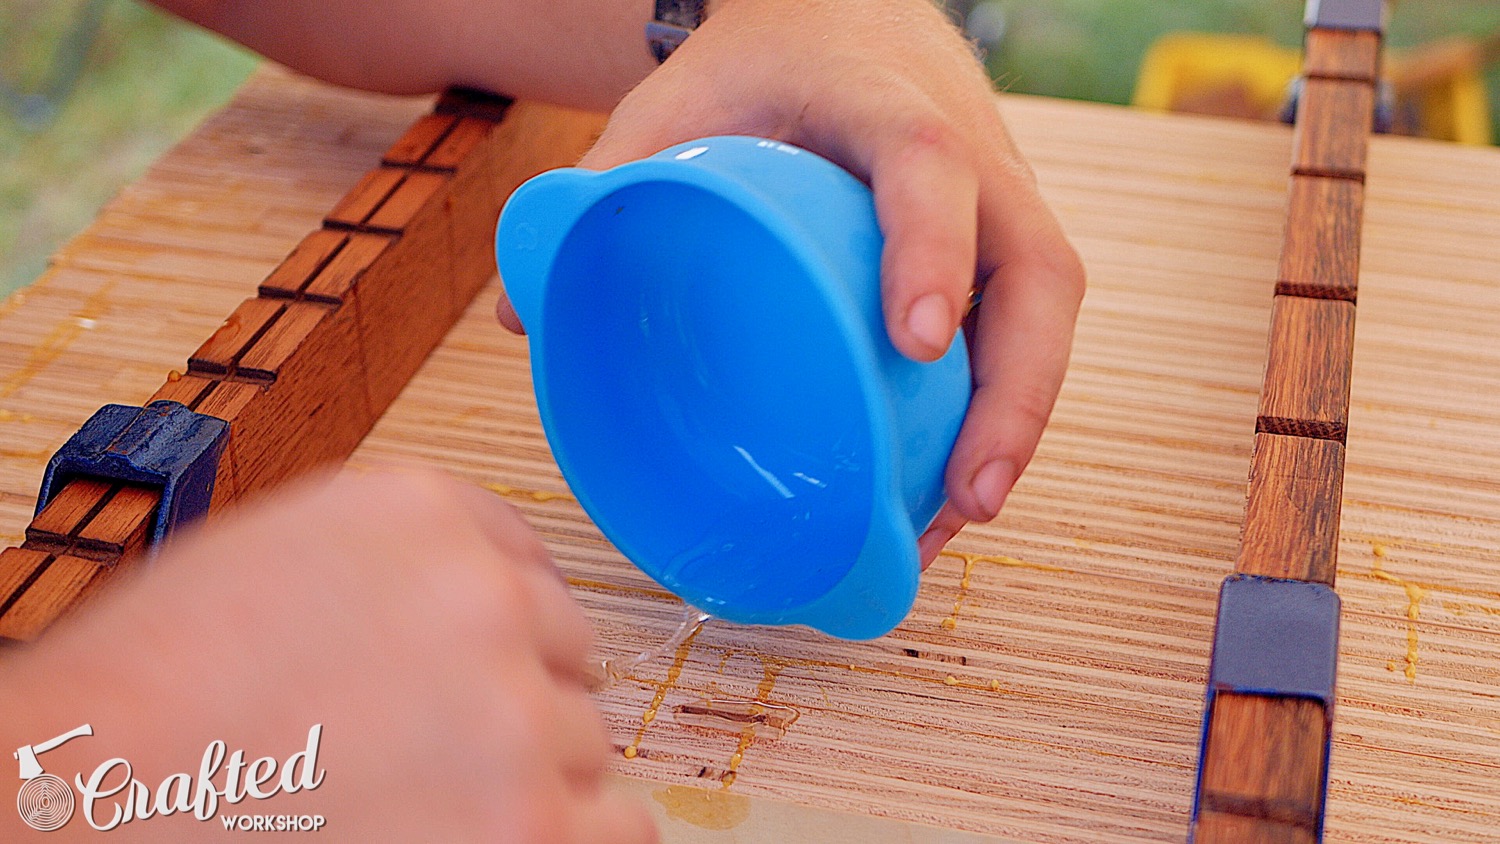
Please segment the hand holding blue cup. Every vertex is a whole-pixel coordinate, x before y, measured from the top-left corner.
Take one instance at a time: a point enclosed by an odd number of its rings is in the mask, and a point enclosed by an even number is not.
[[[919,573],[916,539],[943,504],[943,471],[967,409],[970,390],[968,356],[962,337],[937,361],[918,364],[897,351],[886,334],[880,300],[881,237],[869,188],[813,152],[749,136],[696,140],[603,172],[570,168],[544,173],[517,189],[504,209],[496,235],[497,260],[509,299],[528,334],[538,410],[556,461],[580,503],[605,535],[644,572],[691,604],[726,620],[755,624],[803,624],[842,638],[875,638],[898,626],[915,602]]]

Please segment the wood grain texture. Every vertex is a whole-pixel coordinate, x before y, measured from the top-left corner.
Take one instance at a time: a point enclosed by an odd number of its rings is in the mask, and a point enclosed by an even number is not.
[[[1237,572],[1334,584],[1352,358],[1355,296],[1357,290],[1365,160],[1380,53],[1378,34],[1310,30],[1294,135],[1294,165],[1272,320]],[[1308,838],[1321,838],[1330,715],[1323,702],[1292,698],[1225,695],[1209,705],[1195,817],[1210,813],[1204,840],[1294,840],[1300,827]],[[1254,818],[1255,829],[1235,829],[1225,816]]]
[[[11,547],[0,550],[0,617],[8,609],[22,588],[34,579],[54,556],[49,552],[17,547]]]
[[[1236,563],[1237,572],[1272,577],[1314,581],[1333,585],[1335,581],[1344,462],[1344,445],[1332,440],[1260,433],[1255,436],[1241,544]]]
[[[190,374],[205,376],[225,376],[234,372],[240,358],[251,346],[281,315],[286,305],[283,300],[267,298],[251,298],[243,301],[188,359],[187,369]]]
[[[419,204],[394,195],[390,201],[402,203],[390,222],[401,222],[401,237],[358,275],[352,289],[358,315],[371,408],[383,409],[395,398],[482,285],[494,273],[493,228],[504,198],[524,180],[546,168],[577,159],[592,142],[602,123],[597,115],[519,102],[507,109],[505,122],[494,126],[478,120],[465,125],[487,127],[484,141],[470,145],[469,159],[457,167],[448,191],[427,193]],[[443,179],[435,174],[415,173],[409,179]],[[444,281],[434,288],[434,277]]]
[[[453,129],[423,162],[424,167],[452,170],[458,169],[478,146],[487,142],[494,125],[491,121],[471,117],[461,118]]]
[[[839,643],[802,630],[741,629],[713,623],[694,641],[673,684],[664,661],[597,696],[615,744],[628,747],[658,690],[664,699],[634,761],[615,756],[610,768],[655,790],[720,783],[741,734],[678,723],[675,709],[714,696],[753,698],[771,670],[769,699],[802,712],[784,736],[755,736],[727,794],[937,825],[1024,842],[1182,842],[1190,809],[1215,596],[1236,555],[1286,195],[1287,128],[1010,96],[999,107],[1091,274],[1067,380],[1036,457],[996,522],[966,528],[946,554],[926,573],[913,615],[894,635],[873,643]],[[1344,620],[1326,840],[1382,844],[1489,841],[1500,818],[1493,692],[1500,678],[1500,404],[1500,267],[1493,259],[1493,233],[1500,220],[1500,156],[1495,151],[1382,136],[1371,141],[1339,566]],[[0,541],[19,540],[47,454],[105,401],[139,403],[265,277],[430,104],[342,92],[264,70],[237,99],[114,201],[23,298],[0,305],[0,511]],[[357,468],[392,459],[432,462],[494,490],[535,524],[597,629],[600,656],[628,654],[664,641],[682,609],[603,541],[557,475],[531,405],[526,342],[495,328],[493,285],[484,291],[355,453]],[[688,841],[730,840],[690,827]],[[244,152],[244,137],[265,138],[257,155]]]
[[[1201,801],[1204,811],[1269,821],[1273,824],[1300,827],[1311,832],[1317,830],[1323,801],[1324,752],[1328,734],[1326,713],[1321,702],[1309,699],[1225,693],[1218,694],[1210,719],[1201,784]]]
[[[821,844],[870,844],[874,842],[898,842],[902,844],[998,844],[1002,839],[977,833],[967,833],[935,826],[919,825],[869,815],[826,810],[781,800],[762,798],[751,800],[728,790],[690,786],[667,786],[622,776],[608,776],[605,788],[634,797],[649,810],[658,827],[661,844],[748,844],[754,842],[817,842]]]
[[[377,417],[367,379],[366,330],[373,348],[413,364],[402,370],[378,367],[387,404],[468,303],[492,262],[455,267],[452,172],[468,166],[484,172],[485,179],[461,183],[468,189],[485,193],[471,208],[504,199],[490,194],[494,168],[511,171],[505,178],[526,178],[517,161],[499,160],[480,147],[495,125],[482,119],[420,120],[386,155],[416,154],[417,147],[442,154],[443,171],[399,170],[383,164],[360,180],[324,220],[325,228],[306,237],[258,289],[260,296],[243,302],[189,358],[190,385],[173,371],[161,393],[230,422],[230,441],[217,466],[213,510],[221,510],[233,499],[347,457]],[[88,500],[91,487],[68,493],[31,538],[48,549],[112,565],[143,550],[160,503],[161,491],[117,485]],[[8,638],[37,635],[93,587],[93,579],[35,577],[9,603],[22,619],[9,625]],[[385,237],[352,236],[329,227],[368,227]],[[454,145],[445,142],[459,123],[482,130],[465,132]],[[229,381],[257,384],[257,389],[233,389]],[[546,161],[558,151],[550,146],[538,156]],[[222,385],[226,395],[209,398]],[[33,600],[30,589],[46,592]]]
[[[1277,294],[1354,301],[1357,297],[1364,185],[1352,180],[1318,176],[1293,176],[1291,182],[1286,224],[1278,271]]]
[[[349,234],[339,230],[319,229],[307,235],[281,264],[258,287],[259,297],[284,298],[298,298],[307,284],[339,251],[349,239]]]
[[[1264,379],[1256,426],[1258,432],[1343,441],[1346,435],[1354,338],[1355,306],[1350,302],[1275,295],[1273,301]]]
[[[1271,821],[1209,811],[1200,814],[1193,844],[1318,844],[1315,832],[1304,827]]]
[[[446,217],[447,195],[421,190],[391,196],[395,209],[387,218],[395,227],[384,233],[400,235],[386,249],[371,241],[369,250],[379,249],[378,257],[355,273],[342,295],[356,319],[367,404],[377,412],[389,404],[452,324],[453,299],[456,294],[450,288],[455,273],[454,252]],[[445,175],[423,173],[431,188],[445,185],[451,180]]]
[[[1307,78],[1303,84],[1293,142],[1293,173],[1300,175],[1319,175],[1361,180],[1365,178],[1368,134],[1373,125],[1374,89],[1370,83],[1335,79]]]
[[[365,224],[369,229],[394,234],[403,233],[420,213],[442,192],[449,186],[449,177],[441,173],[413,172],[405,177],[400,184],[369,217]]]
[[[91,479],[76,479],[66,484],[54,494],[51,500],[26,528],[25,535],[29,547],[62,550],[72,543],[72,539],[112,492],[114,487],[108,482]]]
[[[344,228],[360,228],[370,216],[397,188],[408,174],[406,169],[381,166],[369,171],[333,208],[324,219],[324,226]]]
[[[236,365],[236,374],[248,379],[268,382],[276,380],[279,370],[312,338],[332,312],[331,307],[307,302],[294,302],[286,305],[279,317],[241,355]],[[322,386],[331,393],[338,390],[338,384],[326,384]],[[341,340],[356,346],[356,337],[346,335]]]
[[[394,142],[381,159],[383,165],[395,167],[414,167],[421,164],[428,155],[460,120],[450,115],[431,114],[420,118]]]
[[[1364,81],[1372,83],[1379,78],[1381,38],[1378,32],[1325,29],[1314,29],[1307,31],[1304,45],[1303,74],[1310,77]]]
[[[57,621],[76,608],[113,574],[115,567],[80,557],[65,555],[54,558],[45,566],[31,583],[0,616],[0,640],[31,641]]]
[[[354,233],[349,236],[346,246],[304,287],[304,294],[308,300],[337,304],[343,302],[362,273],[376,262],[393,241],[392,237],[386,234],[364,233]]]
[[[447,210],[456,267],[463,269],[452,278],[456,307],[455,320],[484,284],[497,274],[493,244],[499,213],[505,199],[532,174],[547,168],[554,150],[566,150],[579,156],[593,145],[605,125],[597,116],[584,112],[541,108],[533,104],[519,103],[507,110],[508,118],[494,129],[455,172],[454,187]]]
[[[255,392],[226,393],[222,404],[216,401],[217,391],[200,404],[199,411],[225,419],[232,424],[228,450],[232,456],[240,495],[247,495],[310,471],[350,453],[376,418],[366,397],[357,322],[353,307],[346,306],[333,310],[309,303],[295,303],[296,312],[284,333],[271,338],[260,356],[251,360],[261,374],[275,373],[275,379]]]
[[[169,373],[167,379],[144,404],[148,404],[161,400],[175,401],[191,409],[196,409],[203,397],[220,382],[215,379],[198,375],[180,375],[174,371]]]
[[[123,485],[118,487],[113,496],[76,533],[76,543],[70,551],[74,555],[112,564],[143,551],[161,500],[161,490],[135,486]]]

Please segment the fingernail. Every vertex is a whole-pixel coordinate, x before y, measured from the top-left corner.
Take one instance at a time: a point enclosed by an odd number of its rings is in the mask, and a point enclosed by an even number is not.
[[[951,342],[954,329],[952,311],[945,296],[935,293],[931,293],[917,299],[908,309],[906,322],[907,330],[920,342],[939,353],[945,352]]]
[[[1016,474],[1009,461],[1002,459],[996,459],[984,465],[975,475],[973,481],[973,490],[988,519],[993,519],[1001,509],[1016,478]]]

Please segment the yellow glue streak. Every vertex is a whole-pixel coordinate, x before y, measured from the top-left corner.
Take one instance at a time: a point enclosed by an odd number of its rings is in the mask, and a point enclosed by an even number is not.
[[[979,554],[946,550],[940,551],[940,556],[946,556],[962,560],[965,565],[954,607],[949,616],[942,620],[939,625],[942,629],[951,630],[956,628],[957,620],[971,585],[971,576],[976,563],[986,563],[1015,568],[1022,568],[1050,572],[1061,572],[1066,571],[1059,567],[1025,561],[1008,556]]]
[[[970,555],[964,555],[964,568],[955,602],[949,616],[940,622],[940,628],[947,630],[952,630],[956,628],[957,619],[971,584],[971,576],[977,561]]]
[[[60,323],[47,335],[30,349],[27,358],[20,368],[0,381],[0,401],[13,395],[60,357],[81,333],[88,321],[97,320],[109,306],[109,296],[116,283],[112,281],[106,283],[88,298],[74,314],[74,321]]]
[[[572,496],[562,493],[531,490],[493,483],[481,484],[485,488],[503,497],[514,498],[523,498],[538,502],[559,501],[575,501]]]
[[[1414,682],[1417,674],[1418,652],[1418,637],[1417,624],[1420,612],[1420,604],[1426,594],[1426,589],[1383,571],[1380,558],[1384,556],[1384,547],[1377,545],[1376,559],[1372,567],[1372,575],[1377,579],[1400,586],[1404,589],[1408,600],[1407,615],[1407,647],[1405,657],[1405,675],[1408,681]]]
[[[737,746],[730,758],[727,771],[722,780],[724,789],[728,789],[737,778],[738,771],[743,761],[744,754],[753,743],[756,734],[754,723],[747,723],[741,732]],[[762,656],[763,670],[763,678],[756,690],[755,700],[759,705],[767,702],[777,679],[786,664]]]
[[[649,726],[654,719],[667,693],[674,687],[681,675],[695,638],[702,629],[702,625],[700,621],[692,629],[677,648],[671,665],[664,680],[658,686],[650,704],[642,717],[642,725],[638,730],[631,744],[624,749],[623,754],[627,759],[634,759],[638,754],[638,748]]]

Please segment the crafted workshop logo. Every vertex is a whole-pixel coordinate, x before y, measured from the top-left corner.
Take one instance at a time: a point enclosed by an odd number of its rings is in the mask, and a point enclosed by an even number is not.
[[[81,772],[74,776],[72,787],[66,780],[45,771],[38,756],[76,738],[94,735],[92,725],[86,724],[40,743],[22,746],[13,753],[22,782],[16,802],[21,819],[35,830],[46,832],[62,828],[80,808],[84,818],[95,830],[110,831],[126,823],[175,814],[191,814],[201,822],[217,817],[221,803],[234,806],[249,798],[264,800],[279,794],[314,790],[322,784],[326,772],[316,766],[323,725],[317,723],[309,729],[306,747],[280,762],[269,755],[247,763],[243,749],[228,753],[225,741],[215,740],[206,747],[197,774],[171,773],[154,789],[134,777],[130,761],[116,756],[99,764],[85,781]],[[228,814],[218,818],[226,830],[253,831],[318,831],[327,823],[322,815]],[[222,773],[223,787],[214,782]]]

